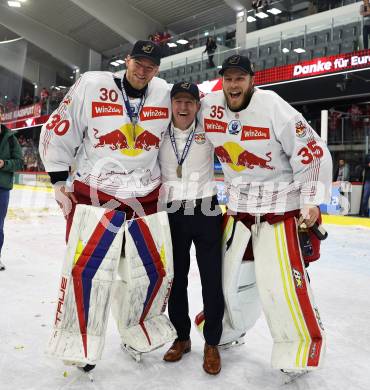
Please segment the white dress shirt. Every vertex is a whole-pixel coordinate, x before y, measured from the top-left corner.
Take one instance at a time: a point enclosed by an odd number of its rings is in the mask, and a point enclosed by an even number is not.
[[[169,131],[166,131],[162,145],[160,146],[159,157],[163,187],[165,191],[163,202],[171,202],[175,200],[191,200],[211,197],[217,193],[217,187],[214,178],[214,167],[213,163],[214,155],[214,148],[206,137],[203,129],[200,123],[198,123],[187,155],[182,165],[182,178],[177,177],[178,161],[171,142]],[[175,140],[179,158],[180,159],[189,136],[195,125],[195,120],[192,125],[186,130],[176,129],[171,122],[171,128],[174,133]]]

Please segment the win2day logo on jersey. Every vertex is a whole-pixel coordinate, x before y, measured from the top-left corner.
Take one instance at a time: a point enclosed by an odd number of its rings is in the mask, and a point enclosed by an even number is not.
[[[232,120],[228,125],[228,130],[229,134],[234,135],[238,135],[242,128],[241,122],[238,120]]]

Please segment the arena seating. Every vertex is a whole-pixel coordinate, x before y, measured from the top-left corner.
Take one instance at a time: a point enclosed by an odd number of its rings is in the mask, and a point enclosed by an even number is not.
[[[305,36],[303,34],[299,36],[288,39],[283,39],[280,46],[280,41],[273,42],[257,47],[250,47],[244,52],[254,64],[257,71],[283,65],[296,63],[302,61],[306,61],[315,58],[351,52],[358,49],[361,31],[360,21],[348,24],[310,33]],[[207,62],[205,58],[202,64],[201,61],[190,64],[177,67],[160,72],[159,76],[172,83],[184,80],[195,82],[200,82],[213,79],[218,77],[218,68],[211,69],[207,68]],[[225,55],[221,53],[218,57],[218,61],[217,65],[221,64],[226,54],[231,56],[232,52],[228,51]],[[299,54],[293,51],[299,47],[303,48],[307,51]],[[289,52],[283,53],[281,48],[288,48]]]

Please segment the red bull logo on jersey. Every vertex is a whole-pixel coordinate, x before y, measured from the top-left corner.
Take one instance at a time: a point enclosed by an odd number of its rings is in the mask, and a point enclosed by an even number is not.
[[[104,102],[92,102],[92,118],[106,116],[116,116],[123,115],[123,106],[119,104],[108,103]]]
[[[221,163],[233,164],[233,162],[229,153],[225,148],[224,146],[219,146],[215,148],[215,153]]]
[[[216,120],[205,118],[204,121],[204,128],[205,132],[211,132],[222,133],[226,133],[228,125],[227,123],[217,120]]]
[[[141,121],[152,120],[161,119],[165,119],[169,118],[169,113],[168,108],[164,107],[143,107],[143,108],[140,113],[140,119]]]
[[[153,148],[157,149],[159,148],[160,138],[149,132],[149,131],[145,130],[135,138],[135,149],[142,149],[148,151]]]
[[[94,144],[94,148],[108,147],[112,150],[119,151],[123,154],[129,156],[137,156],[145,151],[149,151],[153,149],[159,149],[160,138],[154,134],[138,125],[135,126],[135,133],[131,122],[113,130],[106,132],[93,128],[94,137],[98,142]]]
[[[267,159],[262,158],[242,148],[239,144],[232,142],[228,142],[223,145],[219,146],[215,148],[215,152],[220,162],[226,164],[235,171],[242,171],[246,169],[254,169],[255,166],[265,169],[271,170],[276,169],[268,164],[271,160],[271,152],[266,153]]]
[[[266,153],[266,155],[267,159],[262,158],[246,150],[240,154],[238,158],[237,165],[245,166],[246,167],[250,169],[254,169],[255,166],[271,170],[275,169],[275,168],[267,164],[271,161],[271,152]]]
[[[93,146],[96,148],[107,146],[109,146],[111,150],[124,149],[128,149],[129,147],[128,143],[127,138],[121,131],[117,129],[107,133],[99,136],[99,132],[98,130],[94,128],[94,135],[95,137],[98,141],[99,142]]]
[[[248,140],[261,140],[270,139],[270,133],[269,128],[258,127],[248,126],[243,126],[241,137],[241,141]]]

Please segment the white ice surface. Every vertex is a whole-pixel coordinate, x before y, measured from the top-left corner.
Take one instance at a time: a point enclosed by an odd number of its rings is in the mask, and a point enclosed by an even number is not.
[[[326,226],[330,237],[322,244],[322,259],[308,267],[315,296],[327,334],[327,354],[324,368],[309,374],[289,384],[283,384],[282,374],[270,368],[271,338],[263,316],[247,335],[245,345],[222,352],[222,372],[213,378],[202,371],[202,356],[203,342],[196,330],[192,330],[193,350],[177,363],[165,363],[162,358],[167,346],[144,356],[142,363],[137,363],[120,349],[120,341],[112,317],[109,322],[104,353],[101,361],[93,372],[95,381],[91,383],[85,374],[81,374],[77,369],[65,366],[59,361],[45,357],[43,353],[50,334],[64,249],[64,218],[56,213],[51,194],[37,193],[42,195],[42,201],[37,195],[14,189],[11,196],[11,208],[27,207],[28,212],[12,214],[5,224],[5,240],[2,259],[7,267],[6,272],[0,272],[0,390],[52,390],[56,389],[143,390],[171,389],[182,390],[220,389],[233,390],[277,389],[281,388],[303,390],[370,390],[370,229],[352,227]],[[202,309],[200,280],[193,252],[189,284],[191,318]],[[44,211],[41,217],[30,216],[29,211],[36,206],[38,210],[51,207],[51,213]]]

